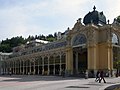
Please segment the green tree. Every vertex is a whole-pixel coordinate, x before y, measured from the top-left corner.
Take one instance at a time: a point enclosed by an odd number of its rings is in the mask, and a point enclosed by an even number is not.
[[[10,39],[7,38],[6,40],[2,40],[1,44],[0,45],[0,52],[12,52],[12,48],[18,46],[22,44],[25,44],[26,42],[26,41],[21,35],[20,37],[16,36],[18,37],[13,37]]]
[[[117,17],[117,22],[120,23],[120,16]]]
[[[6,40],[2,40],[0,43],[0,52],[12,52],[12,48],[18,46],[22,44],[24,44],[28,41],[35,40],[35,39],[46,40],[51,42],[55,41],[57,37],[57,33],[54,33],[54,35],[50,34],[46,36],[45,36],[42,34],[38,35],[40,36],[34,35],[36,36],[30,36],[29,34],[29,37],[25,39],[21,36],[13,37],[10,39],[6,38]]]
[[[0,47],[0,52],[12,52],[12,49],[9,44],[1,44]]]

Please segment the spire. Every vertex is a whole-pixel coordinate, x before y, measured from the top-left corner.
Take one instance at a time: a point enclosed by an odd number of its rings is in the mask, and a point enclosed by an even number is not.
[[[109,24],[109,22],[111,21],[107,20],[108,24]]]
[[[94,12],[96,8],[96,7],[94,5],[93,10]]]

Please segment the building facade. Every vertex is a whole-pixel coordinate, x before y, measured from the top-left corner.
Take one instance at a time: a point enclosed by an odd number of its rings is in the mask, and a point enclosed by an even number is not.
[[[84,17],[83,22],[82,24],[81,19],[78,19],[73,28],[66,31],[65,31],[64,35],[59,34],[58,40],[54,42],[49,43],[31,47],[24,47],[11,55],[10,55],[8,59],[4,60],[2,69],[3,67],[4,72],[12,72],[12,74],[28,74],[49,75],[61,75],[64,70],[67,76],[68,75],[77,75],[82,74],[87,71],[90,75],[95,73],[98,70],[103,70],[109,73],[113,71],[115,66],[114,62],[120,59],[120,55],[119,57],[120,52],[119,47],[120,49],[120,26],[115,24],[116,23],[110,24],[106,24],[106,18],[103,14],[103,12],[98,12],[95,7],[94,7],[92,12],[90,12]]]

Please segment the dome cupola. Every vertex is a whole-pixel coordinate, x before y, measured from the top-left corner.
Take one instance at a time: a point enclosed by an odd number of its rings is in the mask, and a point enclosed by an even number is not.
[[[83,22],[85,25],[90,24],[92,23],[96,25],[101,25],[99,26],[107,24],[106,23],[106,18],[103,13],[104,12],[100,12],[96,11],[96,7],[94,5],[93,10],[93,11],[88,13],[87,16],[86,14],[83,20]]]

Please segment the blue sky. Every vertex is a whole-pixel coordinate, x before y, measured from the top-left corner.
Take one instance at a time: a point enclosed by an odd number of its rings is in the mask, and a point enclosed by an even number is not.
[[[27,37],[30,35],[37,35],[42,34],[46,35],[50,34],[54,34],[54,32],[58,32],[59,31],[64,32],[68,27],[73,28],[74,24],[75,24],[77,19],[79,18],[83,18],[88,12],[93,10],[93,6],[95,5],[98,11],[103,11],[108,21],[109,18],[111,24],[113,21],[113,19],[119,15],[120,15],[120,4],[119,6],[120,0],[0,0],[0,40],[4,40],[7,38],[9,38],[19,36]]]

